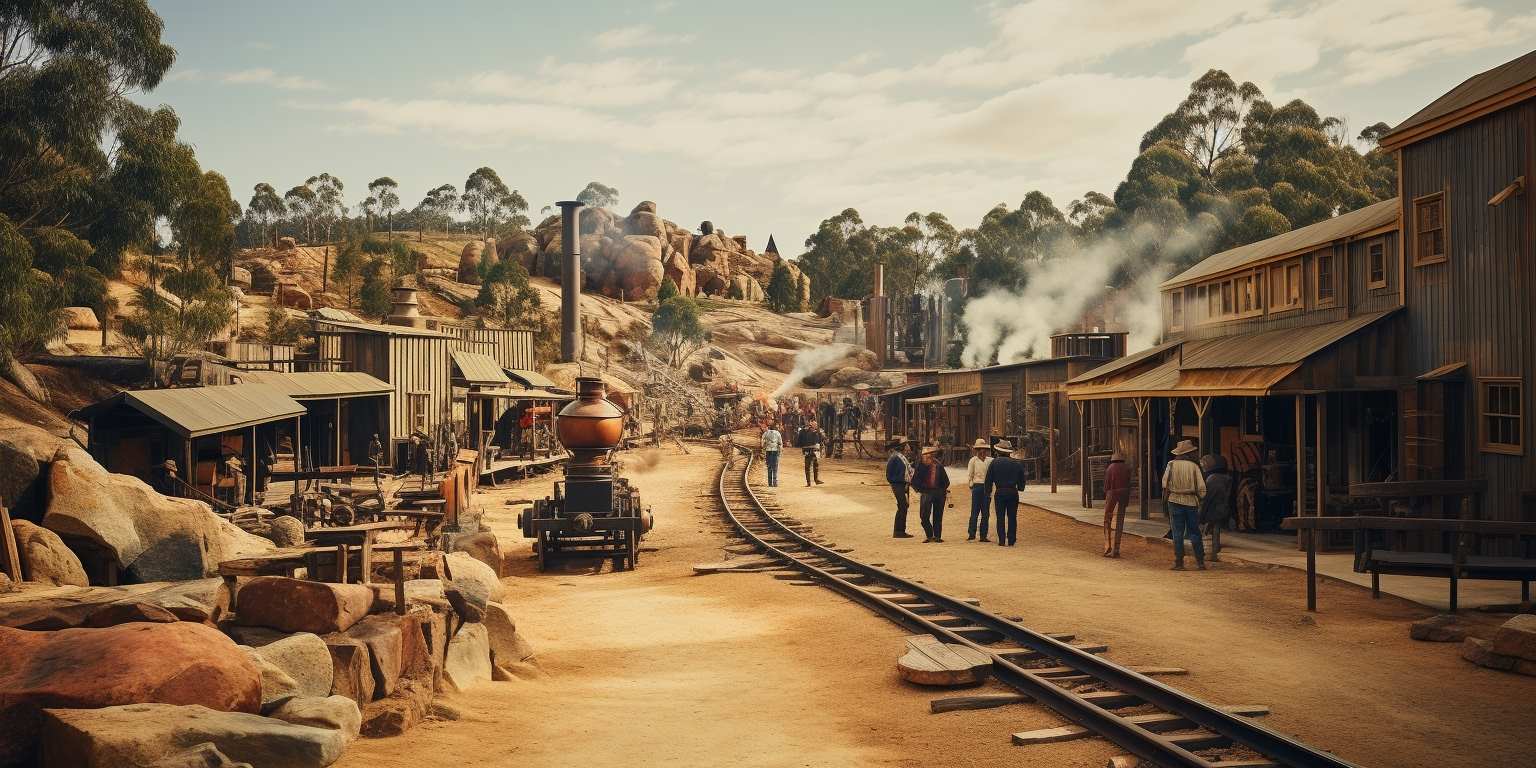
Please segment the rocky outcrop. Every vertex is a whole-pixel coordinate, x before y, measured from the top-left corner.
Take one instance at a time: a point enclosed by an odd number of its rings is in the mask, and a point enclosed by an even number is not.
[[[141,584],[116,587],[63,587],[42,591],[31,589],[25,594],[0,600],[0,626],[41,631],[93,625],[102,626],[111,619],[122,619],[111,624],[145,620],[156,609],[162,609],[182,621],[213,625],[225,617],[230,597],[221,579],[213,578],[186,582]]]
[[[503,567],[503,557],[498,538],[495,534],[487,531],[454,538],[451,547],[453,552],[461,552],[491,568],[494,575],[500,577]]]
[[[802,302],[809,302],[809,285],[794,262],[784,261],[775,253],[758,253],[747,248],[745,235],[731,236],[717,229],[696,235],[659,215],[655,202],[643,201],[623,218],[603,208],[584,209],[581,215],[583,289],[616,298],[653,299],[663,279],[671,279],[682,294],[725,297],[734,293],[749,301],[761,301],[776,264],[786,264],[803,295]],[[561,246],[559,216],[551,216],[535,227],[530,244],[502,250],[502,258],[517,258],[531,273],[558,278]]]
[[[42,525],[60,535],[77,553],[83,546],[107,558],[106,565],[124,570],[131,580],[141,582],[189,580],[213,575],[220,562],[271,547],[220,519],[203,502],[163,496],[135,477],[107,472],[85,451],[68,446],[57,453],[49,468],[50,497]]]
[[[68,329],[75,330],[100,330],[100,323],[93,310],[87,307],[64,307],[65,322]]]
[[[325,697],[332,693],[334,675],[332,658],[326,642],[316,635],[309,633],[296,633],[259,647],[241,646],[244,650],[262,670],[263,711],[294,697]]]
[[[260,706],[261,684],[258,669],[231,640],[211,627],[185,622],[170,624],[134,623],[99,629],[66,629],[48,633],[0,628],[0,766],[22,763],[35,748],[40,712],[45,707],[92,708],[144,702],[178,705],[199,705],[222,711],[256,712]]]
[[[457,282],[478,285],[481,281],[478,269],[479,259],[483,245],[480,241],[472,241],[465,244],[461,252],[457,270]]]
[[[21,558],[22,576],[25,581],[58,585],[89,586],[89,581],[79,559],[54,532],[24,520],[17,520],[12,523],[17,547]]]
[[[46,758],[42,768],[117,768],[121,766],[147,765],[201,743],[212,743],[227,757],[256,766],[282,766],[286,768],[318,768],[332,764],[341,757],[349,738],[340,730],[291,723],[251,714],[221,711],[199,706],[175,706],[164,704],[137,704],[96,709],[49,709],[42,729]]]
[[[287,632],[304,632],[323,634],[345,631],[367,615],[373,602],[373,591],[364,585],[324,583],[276,576],[261,576],[250,579],[240,589],[237,601],[237,620],[241,625],[267,627]]]
[[[349,741],[359,737],[361,725],[361,711],[358,704],[350,698],[340,695],[319,697],[295,697],[269,713],[269,717],[293,724],[338,731]]]

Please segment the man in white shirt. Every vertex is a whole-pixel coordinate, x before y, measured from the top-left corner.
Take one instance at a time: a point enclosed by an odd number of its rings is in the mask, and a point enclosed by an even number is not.
[[[975,540],[979,521],[980,541],[987,542],[990,513],[990,505],[985,480],[987,470],[991,462],[991,447],[985,438],[978,438],[973,445],[973,455],[969,460],[967,467],[967,478],[971,496],[971,504],[968,525],[968,540]]]
[[[1173,459],[1166,465],[1162,480],[1164,495],[1168,506],[1175,553],[1175,563],[1172,570],[1184,571],[1184,539],[1188,538],[1192,544],[1198,570],[1205,570],[1203,541],[1199,526],[1197,509],[1206,491],[1204,477],[1200,467],[1192,458],[1197,450],[1192,440],[1181,440],[1172,451]]]
[[[770,421],[761,436],[762,448],[764,454],[768,487],[778,487],[778,472],[780,455],[783,444],[783,438],[775,423]]]

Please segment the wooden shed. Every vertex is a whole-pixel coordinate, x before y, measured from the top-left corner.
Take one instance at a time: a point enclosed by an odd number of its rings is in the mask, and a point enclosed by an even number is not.
[[[392,390],[390,399],[386,451],[395,467],[407,466],[410,434],[418,431],[435,440],[440,438],[443,430],[452,428],[451,352],[456,338],[440,332],[403,326],[321,320],[314,321],[318,352],[329,368],[366,373],[389,384]]]
[[[370,466],[369,444],[376,435],[383,445],[392,389],[389,384],[369,374],[360,372],[308,372],[244,371],[239,374],[241,382],[267,385],[279,390],[303,406],[305,411],[288,466],[291,471],[303,467],[321,469],[365,465]]]

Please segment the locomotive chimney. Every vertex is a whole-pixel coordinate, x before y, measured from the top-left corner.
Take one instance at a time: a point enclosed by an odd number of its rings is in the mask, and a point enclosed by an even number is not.
[[[873,296],[884,296],[884,265],[878,262],[875,266]]]
[[[584,203],[579,201],[561,201],[557,203],[561,210],[562,223],[561,238],[563,259],[561,273],[561,362],[578,362],[581,357],[580,341],[579,304],[582,280],[580,259],[581,255],[579,217]]]

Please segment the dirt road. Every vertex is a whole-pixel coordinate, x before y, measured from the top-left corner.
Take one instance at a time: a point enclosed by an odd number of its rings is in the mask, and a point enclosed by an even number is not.
[[[506,585],[519,625],[535,644],[546,679],[488,685],[448,700],[465,714],[458,722],[430,722],[399,738],[358,741],[339,764],[345,768],[420,768],[434,766],[933,766],[1100,766],[1118,750],[1097,740],[1019,749],[1008,744],[1011,732],[1062,724],[1056,715],[1032,705],[930,716],[927,701],[946,694],[907,686],[893,672],[904,632],[825,589],[792,586],[763,574],[692,575],[692,564],[722,560],[723,530],[710,499],[716,456],[698,449],[686,457],[671,449],[662,462],[633,476],[659,520],[638,571],[627,573],[536,573],[503,500],[548,493],[548,479],[482,494],[488,522],[519,557]],[[1091,553],[1094,532],[1041,512],[1023,512],[1021,546],[1012,550],[964,541],[964,516],[952,511],[945,545],[889,540],[888,493],[874,464],[828,462],[827,485],[806,489],[793,482],[798,467],[791,457],[779,495],[785,507],[867,560],[882,561],[944,590],[980,597],[993,611],[1023,614],[1034,627],[1111,643],[1111,656],[1125,662],[1189,667],[1191,676],[1172,680],[1217,702],[1269,704],[1272,724],[1369,766],[1513,765],[1528,757],[1536,681],[1473,668],[1456,657],[1454,648],[1407,641],[1406,622],[1427,613],[1401,601],[1378,601],[1337,586],[1324,587],[1327,612],[1304,624],[1299,578],[1291,572],[1229,566],[1204,574],[1166,572],[1161,551],[1130,543],[1126,560],[1107,561]]]

